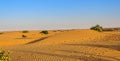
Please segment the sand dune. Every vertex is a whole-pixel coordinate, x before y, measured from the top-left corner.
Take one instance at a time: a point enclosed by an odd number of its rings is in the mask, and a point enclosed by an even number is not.
[[[27,33],[23,33],[19,31],[13,32],[4,32],[4,33],[0,35],[0,47],[6,49],[4,50],[9,50],[11,52],[10,57],[12,61],[120,61],[120,32],[99,32],[91,30],[52,30],[48,32],[50,33],[46,35],[42,34],[40,34],[40,31],[31,31]],[[22,36],[23,34],[27,36],[27,38],[22,38]]]

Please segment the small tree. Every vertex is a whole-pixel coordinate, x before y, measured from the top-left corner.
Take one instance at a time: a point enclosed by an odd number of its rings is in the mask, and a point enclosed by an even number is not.
[[[5,51],[0,49],[0,61],[10,61],[8,54],[9,56],[9,52],[6,53]]]
[[[42,31],[39,33],[48,34],[48,31]]]
[[[98,25],[94,26],[89,29],[94,30],[101,32],[103,31],[103,30],[102,26]]]
[[[24,38],[28,37],[26,35],[22,35],[23,39]]]
[[[22,31],[22,33],[28,33],[30,31],[24,30],[26,31]]]

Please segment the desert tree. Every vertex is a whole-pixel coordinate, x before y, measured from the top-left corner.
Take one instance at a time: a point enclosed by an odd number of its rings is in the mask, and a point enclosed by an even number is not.
[[[101,32],[103,31],[103,27],[97,24],[97,25],[90,28],[91,30],[95,30]]]
[[[23,31],[21,32],[23,33],[28,33],[30,31],[25,30]]]
[[[24,38],[28,37],[26,35],[22,35],[23,39]]]
[[[44,34],[48,34],[48,31],[44,30],[46,31],[41,31],[40,33]]]

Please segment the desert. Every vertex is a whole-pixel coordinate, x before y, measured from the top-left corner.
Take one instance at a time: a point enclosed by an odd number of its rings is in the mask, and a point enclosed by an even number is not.
[[[120,0],[0,0],[0,61],[120,61]]]
[[[118,31],[112,31],[98,32],[93,30],[83,29],[77,30],[48,30],[49,34],[41,34],[40,31],[29,31],[26,33],[21,32],[23,31],[18,31],[2,32],[4,33],[0,35],[0,48],[1,48],[5,50],[10,52],[10,54],[9,54],[12,61],[119,61],[120,59],[120,32]],[[27,36],[24,39],[22,36],[23,34]]]

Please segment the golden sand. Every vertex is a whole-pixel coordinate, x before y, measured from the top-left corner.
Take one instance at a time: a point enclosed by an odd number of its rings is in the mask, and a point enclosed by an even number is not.
[[[4,32],[4,33],[0,35],[0,47],[6,50],[8,50],[12,53],[10,53],[10,57],[12,61],[120,61],[120,32],[99,32],[91,30],[54,30],[52,31],[53,30],[49,31],[49,34],[45,35],[44,34],[40,34],[40,31],[30,31],[27,33],[23,33],[19,31],[9,32]],[[22,37],[22,35],[26,35],[28,37],[24,38]]]

